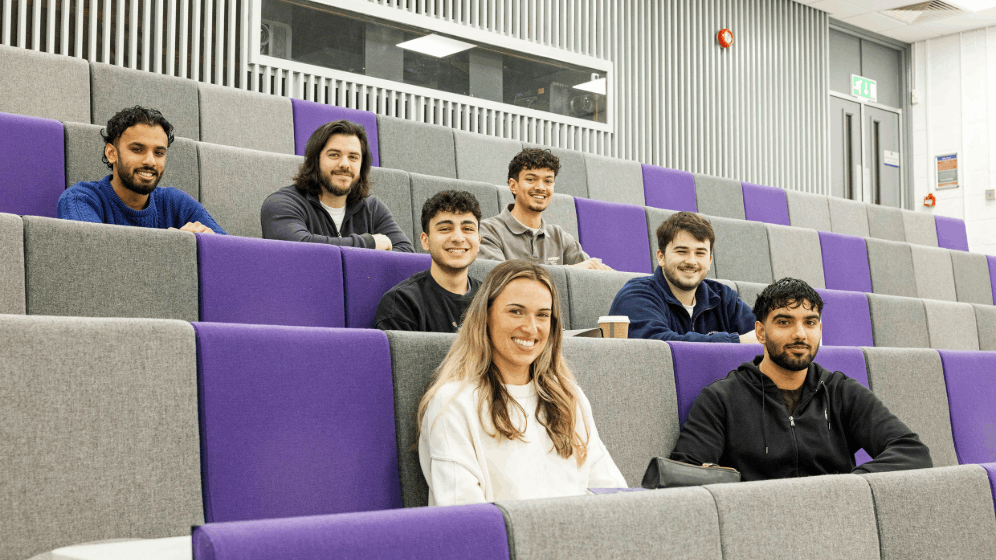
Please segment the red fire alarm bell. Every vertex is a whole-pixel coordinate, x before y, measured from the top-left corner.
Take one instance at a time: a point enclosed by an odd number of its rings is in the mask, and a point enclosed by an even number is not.
[[[734,41],[734,37],[732,31],[729,29],[722,29],[718,34],[718,41],[721,47],[726,48],[730,47]]]
[[[936,206],[936,198],[933,193],[929,193],[929,194],[925,196],[923,204],[928,207]]]

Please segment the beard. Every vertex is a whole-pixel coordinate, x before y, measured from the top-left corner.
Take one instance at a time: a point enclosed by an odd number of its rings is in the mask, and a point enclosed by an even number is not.
[[[155,189],[163,176],[153,169],[147,168],[128,169],[126,174],[118,174],[122,185],[127,189],[140,195],[150,195]],[[135,173],[143,170],[149,170],[156,174],[152,184],[143,184],[135,181]]]
[[[683,290],[691,290],[696,289],[701,282],[701,278],[699,276],[694,280],[687,281],[683,278],[678,276],[677,271],[678,271],[677,267],[673,268],[669,267],[663,267],[663,273],[668,282],[677,287]],[[696,274],[701,274],[701,268],[696,270]]]
[[[341,187],[333,183],[331,175],[319,173],[319,181],[323,190],[335,196],[345,196],[349,194],[354,186],[357,184],[359,179],[354,177],[352,181],[348,187]]]
[[[765,342],[765,347],[769,357],[773,363],[786,370],[791,371],[799,371],[807,369],[814,359],[819,347],[819,342],[814,346],[807,345],[810,349],[809,353],[803,356],[797,357],[789,353],[786,345],[779,348],[770,339]]]

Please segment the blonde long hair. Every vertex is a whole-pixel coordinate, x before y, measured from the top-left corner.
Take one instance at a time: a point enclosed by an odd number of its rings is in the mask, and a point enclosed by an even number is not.
[[[517,428],[510,416],[509,408],[512,404],[524,413],[519,403],[510,396],[493,361],[493,351],[488,324],[489,313],[494,301],[513,280],[523,278],[538,281],[547,287],[552,297],[550,331],[546,345],[530,367],[530,377],[536,388],[538,399],[535,417],[545,428],[559,456],[564,458],[575,457],[579,466],[586,460],[589,428],[579,409],[579,398],[573,375],[562,356],[561,309],[556,287],[548,272],[537,265],[519,259],[501,263],[488,274],[468,309],[456,340],[435,373],[435,379],[418,405],[417,424],[418,432],[429,403],[443,385],[454,381],[477,388],[479,419],[490,437],[524,441],[522,431]],[[584,426],[584,440],[579,436],[576,429],[579,419]],[[490,415],[490,423],[485,421],[485,413]],[[494,426],[494,434],[487,428]]]

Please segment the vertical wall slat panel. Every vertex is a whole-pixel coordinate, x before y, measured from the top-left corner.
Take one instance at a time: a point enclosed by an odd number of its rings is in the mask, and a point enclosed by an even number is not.
[[[42,2],[39,0],[32,1],[32,49],[36,51],[40,49],[41,27],[41,10]]]

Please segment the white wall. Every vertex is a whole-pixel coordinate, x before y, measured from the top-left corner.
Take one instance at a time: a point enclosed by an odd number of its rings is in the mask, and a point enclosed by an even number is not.
[[[996,107],[996,26],[919,42],[914,45],[915,89],[921,94],[921,103],[912,106],[914,202],[915,210],[965,219],[970,251],[996,255],[996,201],[985,201],[985,189],[996,189],[996,131]],[[959,189],[935,190],[934,155],[959,152]],[[922,206],[923,198],[932,191],[937,199],[937,207],[929,208]]]

